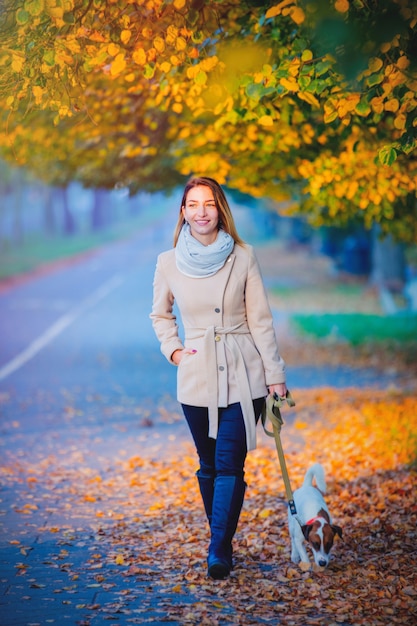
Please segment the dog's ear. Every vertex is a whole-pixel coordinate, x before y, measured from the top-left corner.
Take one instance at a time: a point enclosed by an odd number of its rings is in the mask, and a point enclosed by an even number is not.
[[[334,533],[338,535],[341,539],[343,539],[342,532],[342,530],[340,526],[335,525],[331,525],[331,527]]]
[[[301,526],[301,529],[306,540],[308,541],[309,534],[312,528],[312,524],[308,524],[310,525],[305,525]]]

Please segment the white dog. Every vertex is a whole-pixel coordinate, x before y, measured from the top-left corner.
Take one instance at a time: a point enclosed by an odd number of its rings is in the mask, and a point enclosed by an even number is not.
[[[293,516],[289,508],[288,515],[289,531],[291,539],[291,560],[295,563],[301,562],[307,564],[311,563],[304,545],[305,540],[311,547],[316,565],[323,568],[328,566],[330,558],[330,552],[333,545],[334,538],[337,533],[342,539],[342,529],[338,526],[332,524],[330,514],[323,497],[326,492],[326,486],[324,470],[321,464],[316,463],[306,471],[303,485],[293,493],[297,516]],[[314,477],[317,486],[312,485]]]

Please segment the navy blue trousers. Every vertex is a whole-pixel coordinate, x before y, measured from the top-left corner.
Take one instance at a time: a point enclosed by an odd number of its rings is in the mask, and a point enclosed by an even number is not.
[[[208,409],[204,407],[197,407],[183,404],[182,408],[193,438],[199,458],[201,475],[216,477],[221,475],[226,476],[235,476],[243,478],[244,474],[244,466],[247,454],[246,433],[243,416],[240,403],[233,403],[227,407],[218,409],[218,429],[217,440],[208,436],[209,428]],[[264,398],[260,398],[253,401],[255,415],[258,422],[264,403]]]

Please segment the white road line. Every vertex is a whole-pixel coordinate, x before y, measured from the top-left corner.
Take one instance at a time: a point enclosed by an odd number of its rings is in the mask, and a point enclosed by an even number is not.
[[[124,282],[125,278],[120,275],[115,275],[101,286],[88,297],[79,304],[74,307],[67,313],[61,317],[41,335],[35,340],[24,350],[0,369],[0,381],[6,378],[24,365],[59,335],[80,316],[98,303]]]

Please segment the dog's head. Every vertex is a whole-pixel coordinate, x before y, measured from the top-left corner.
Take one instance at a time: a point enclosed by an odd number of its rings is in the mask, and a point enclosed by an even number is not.
[[[305,538],[311,547],[314,557],[315,563],[321,567],[327,567],[330,559],[330,552],[332,548],[336,534],[342,539],[342,530],[339,526],[332,524],[323,516],[317,516],[302,526],[302,531]]]

